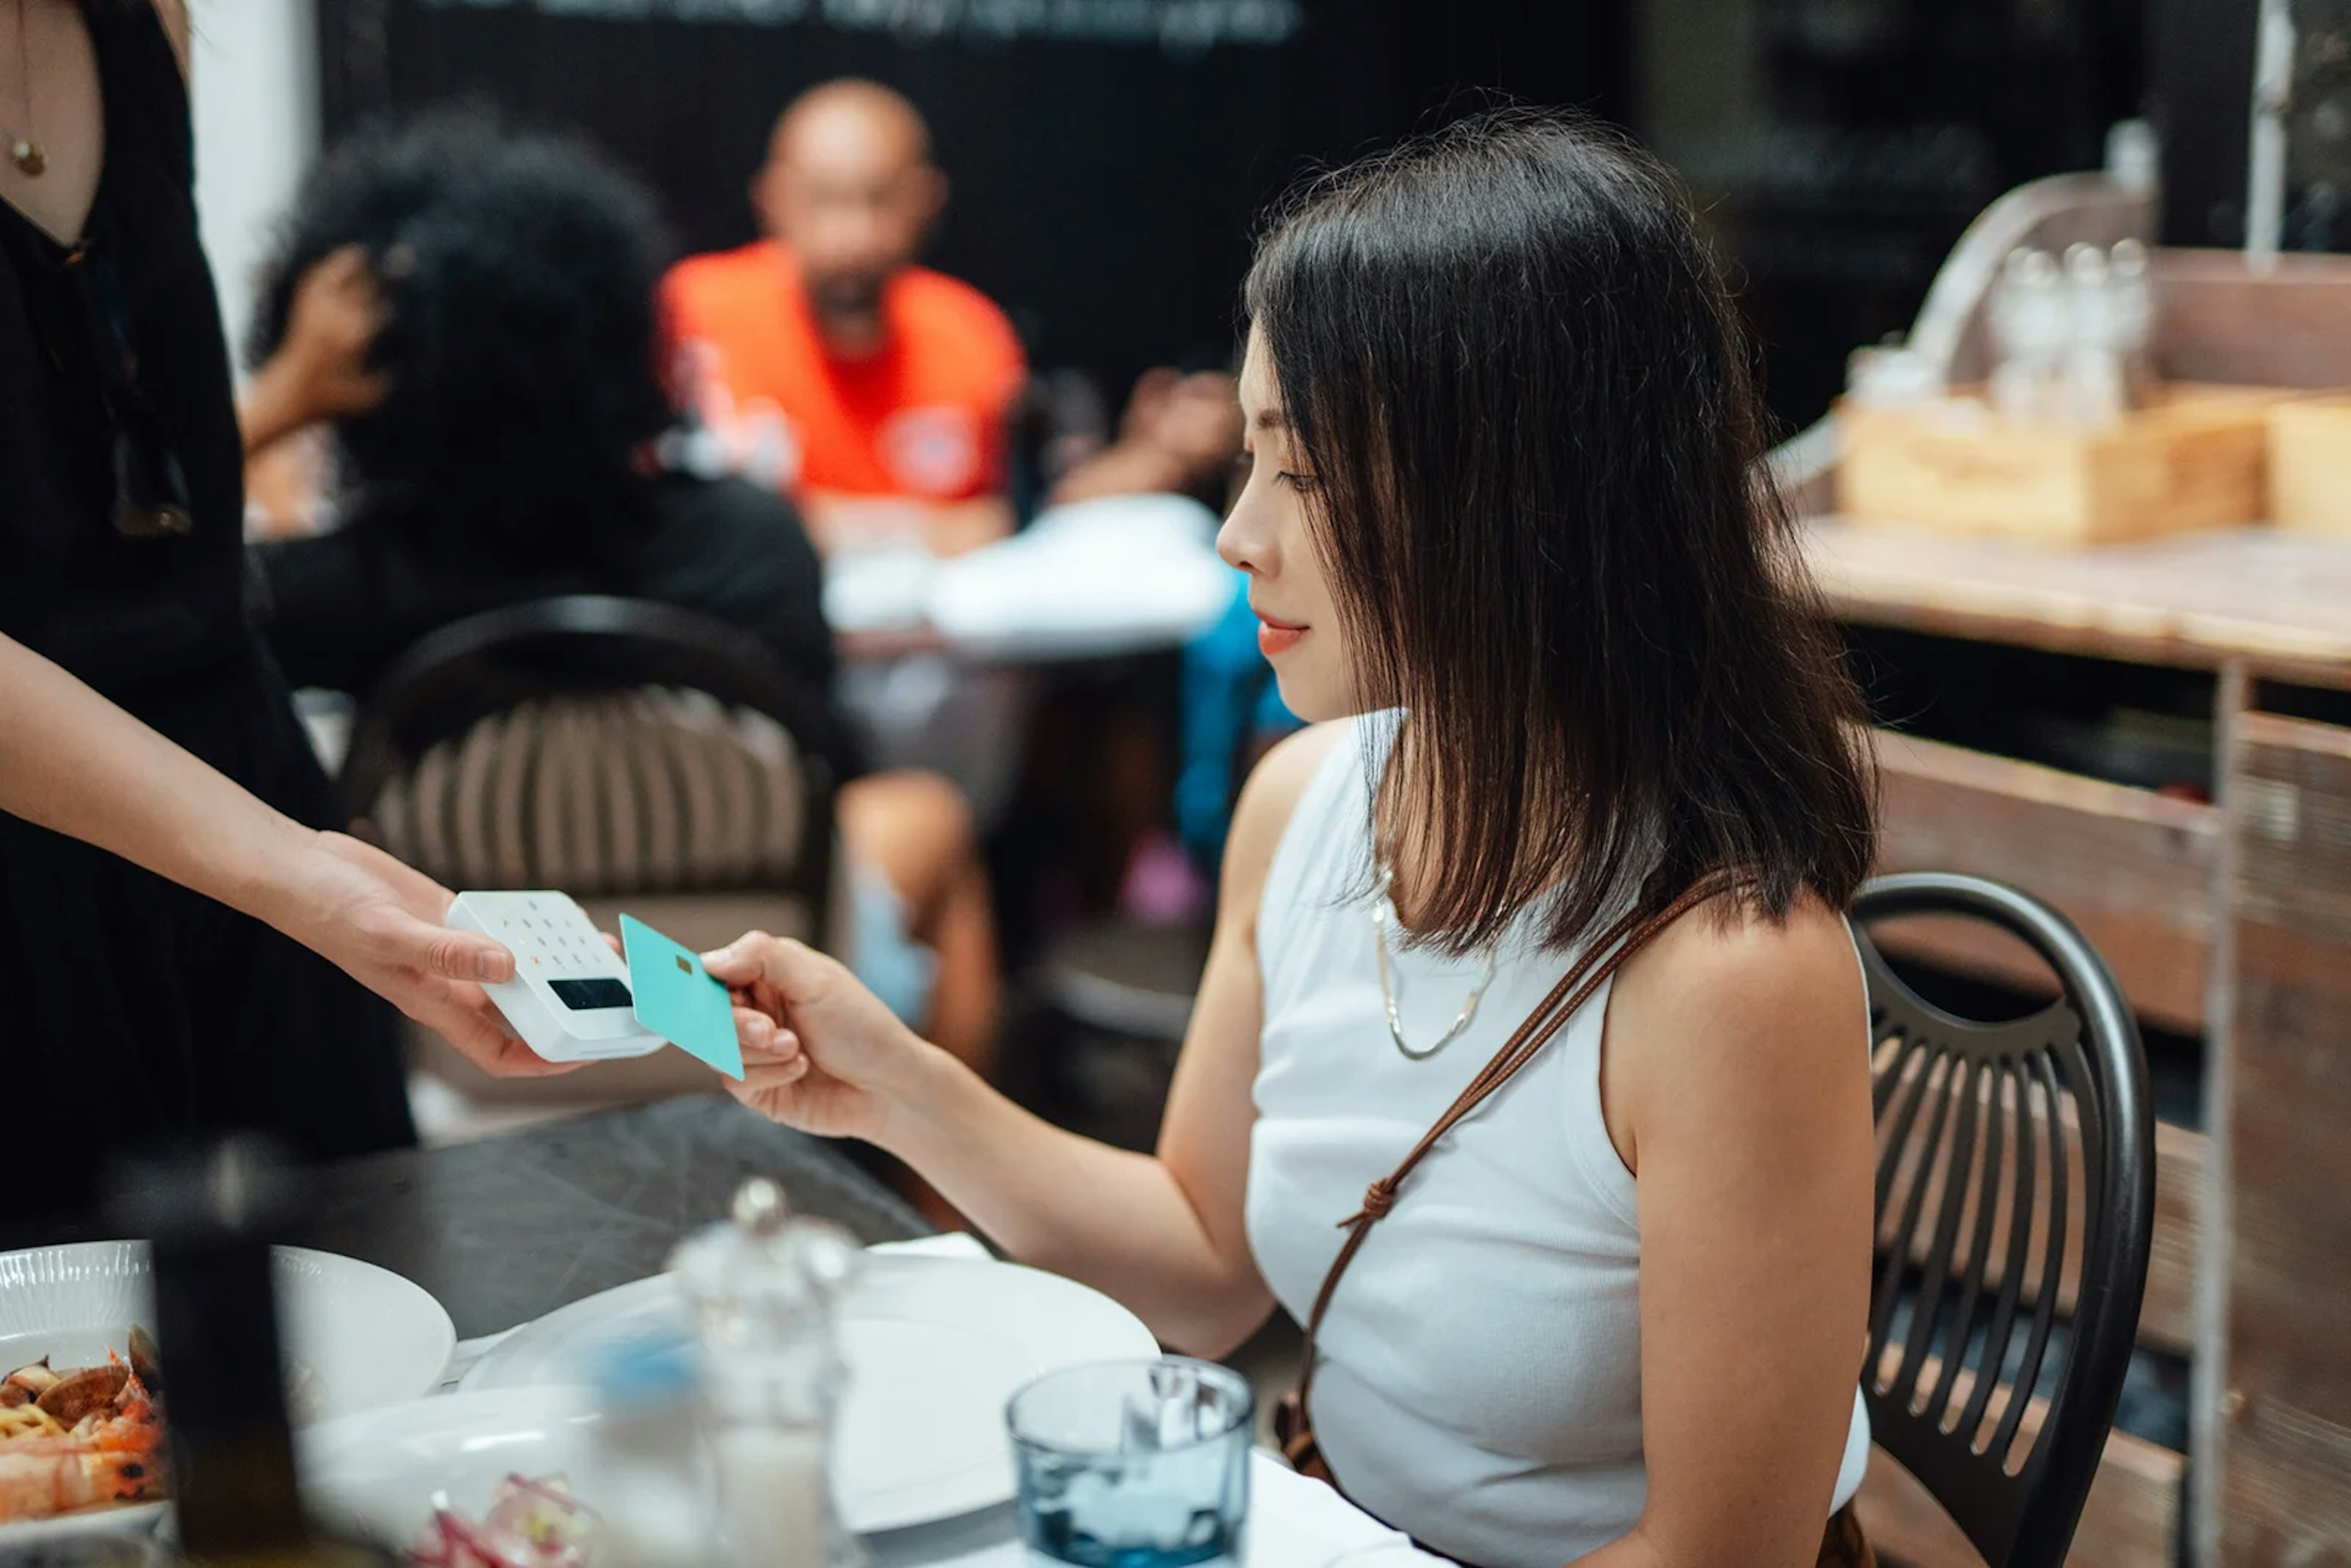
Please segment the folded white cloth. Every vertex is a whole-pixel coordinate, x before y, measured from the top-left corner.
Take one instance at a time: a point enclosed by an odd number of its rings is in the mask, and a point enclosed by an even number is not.
[[[939,562],[917,543],[885,548],[840,550],[826,565],[822,595],[824,619],[834,630],[843,632],[900,630],[923,625]]]
[[[951,559],[934,559],[915,538],[838,550],[826,565],[825,619],[839,632],[872,632],[931,626],[956,653],[970,657],[1035,658],[1100,656],[1180,643],[1212,626],[1232,600],[1235,578],[1215,555],[1216,514],[1187,497],[1152,494],[1105,497],[1050,509],[1015,537]]]
[[[991,1256],[985,1245],[968,1233],[952,1232],[899,1241],[873,1244],[865,1249],[880,1255],[931,1257],[987,1261]]]
[[[977,653],[998,649],[1008,653],[1106,653],[1182,643],[1213,624],[1233,599],[1235,577],[1215,554],[1216,515],[1194,500],[1171,494],[1106,497],[1050,509],[1016,537],[937,565],[927,584],[929,622],[954,645]]]
[[[1343,1563],[1346,1568],[1403,1568],[1407,1564],[1436,1564],[1442,1561],[1413,1547],[1408,1538],[1356,1508],[1327,1484],[1303,1477],[1272,1456],[1260,1452],[1254,1456],[1251,1515],[1245,1562],[1251,1568],[1284,1568],[1292,1563],[1324,1568]]]
[[[1261,1452],[1253,1456],[1251,1515],[1238,1568],[1437,1568],[1443,1561],[1414,1548],[1407,1538],[1358,1511],[1329,1487],[1300,1476],[1274,1457]],[[1003,1538],[998,1516],[987,1516],[992,1527],[979,1542],[953,1530],[908,1531],[899,1538],[876,1538],[869,1543],[881,1568],[1042,1568],[1042,1559],[1031,1559],[1021,1542]]]

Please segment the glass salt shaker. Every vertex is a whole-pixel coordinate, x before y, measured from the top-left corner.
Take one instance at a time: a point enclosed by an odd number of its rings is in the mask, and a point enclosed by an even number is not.
[[[2058,412],[2060,387],[2058,371],[2066,339],[2066,302],[2057,262],[2047,251],[2021,247],[2008,255],[1990,300],[1990,325],[1998,356],[1990,384],[1991,401],[2001,414],[2013,421],[2034,423],[2053,418]]]
[[[732,1562],[748,1568],[857,1568],[864,1554],[837,1517],[829,1475],[831,1440],[846,1375],[834,1326],[834,1306],[853,1282],[862,1260],[856,1241],[836,1226],[792,1214],[780,1188],[767,1178],[753,1178],[737,1190],[728,1221],[707,1228],[683,1242],[672,1260],[702,1346],[705,1420],[718,1474],[720,1509]]]
[[[2116,336],[2118,319],[2105,251],[2086,243],[2075,243],[2065,253],[2068,328],[2064,369],[2065,415],[2069,422],[2083,428],[2100,428],[2119,420],[2127,404],[2125,366]]]
[[[2157,383],[2153,363],[2155,308],[2147,248],[2139,240],[2126,237],[2113,246],[2107,256],[2116,341],[2122,361],[2128,404],[2136,408],[2149,402]]]

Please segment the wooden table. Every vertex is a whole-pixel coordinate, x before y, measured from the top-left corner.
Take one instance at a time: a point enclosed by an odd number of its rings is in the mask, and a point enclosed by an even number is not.
[[[2191,1468],[2186,1457],[2117,1433],[2075,1543],[2073,1562],[2166,1568],[2174,1561],[2183,1479],[2192,1477],[2190,1562],[2241,1563],[2351,1562],[2351,728],[2305,716],[2339,709],[2351,683],[2351,542],[2243,528],[2084,551],[1821,519],[1806,525],[1805,554],[1834,616],[1849,623],[2212,674],[2216,748],[2213,801],[2183,800],[2001,756],[1881,732],[1885,868],[1974,871],[2038,893],[2074,919],[2105,954],[2144,1019],[2205,1038],[2204,1133],[2159,1128],[2157,1234],[2141,1343],[2192,1357]],[[1961,969],[2019,979],[2011,956],[1921,931],[1916,949]]]

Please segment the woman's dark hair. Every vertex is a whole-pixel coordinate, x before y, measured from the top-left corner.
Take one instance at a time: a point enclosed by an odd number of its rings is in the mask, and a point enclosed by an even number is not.
[[[342,465],[360,521],[381,517],[473,550],[519,555],[561,533],[577,548],[592,548],[600,532],[636,527],[643,486],[633,481],[644,444],[676,418],[658,370],[654,294],[668,250],[650,199],[582,145],[560,139],[507,133],[484,114],[465,110],[360,131],[330,152],[304,184],[263,281],[249,356],[262,361],[283,340],[295,287],[310,267],[343,246],[361,246],[389,309],[371,357],[388,374],[389,391],[378,408],[338,423]]]
[[[1491,943],[1520,911],[1545,898],[1543,936],[1563,946],[1628,908],[1658,909],[1707,873],[1730,867],[1752,878],[1747,904],[1779,918],[1804,888],[1842,908],[1865,877],[1873,852],[1874,798],[1856,692],[1802,569],[1791,517],[1761,467],[1766,426],[1736,309],[1683,197],[1662,167],[1614,134],[1573,120],[1509,110],[1482,114],[1309,183],[1261,238],[1244,302],[1268,350],[1310,484],[1306,504],[1368,700],[1405,709],[1405,729],[1375,793],[1375,852],[1398,869],[1417,939],[1458,954]]]

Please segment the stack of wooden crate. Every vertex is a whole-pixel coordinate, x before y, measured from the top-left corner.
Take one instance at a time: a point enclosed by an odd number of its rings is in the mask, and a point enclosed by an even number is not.
[[[1854,524],[2001,535],[2072,545],[2107,544],[2193,530],[2273,522],[2283,528],[2351,534],[2351,398],[2314,398],[2290,389],[2177,382],[2110,426],[2095,429],[2022,423],[2001,417],[1972,392],[1915,405],[1877,406],[1848,401],[1836,415],[1843,448],[1836,477],[1837,511]]]
[[[2351,396],[2287,401],[2273,410],[2269,423],[2269,456],[2272,515],[2280,527],[2351,537]]]

